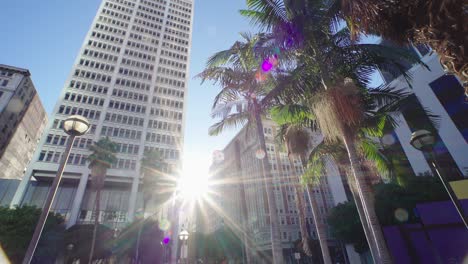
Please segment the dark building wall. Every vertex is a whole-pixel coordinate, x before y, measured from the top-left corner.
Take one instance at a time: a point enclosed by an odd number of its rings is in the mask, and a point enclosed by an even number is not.
[[[25,169],[31,159],[40,137],[47,121],[47,115],[44,109],[34,86],[29,76],[29,71],[7,66],[0,65],[1,72],[8,72],[12,73],[10,83],[9,91],[15,91],[0,114],[0,178],[17,179],[21,179]]]

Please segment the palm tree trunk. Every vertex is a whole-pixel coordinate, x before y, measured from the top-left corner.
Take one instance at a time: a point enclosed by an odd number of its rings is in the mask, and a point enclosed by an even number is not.
[[[265,156],[262,160],[263,175],[267,197],[269,214],[270,216],[270,226],[273,264],[279,264],[284,262],[283,254],[282,250],[280,233],[279,222],[278,218],[277,211],[276,199],[273,192],[273,178],[271,172],[268,155],[266,149],[265,136],[264,138],[263,126],[260,114],[260,109],[257,103],[255,101],[254,106],[255,106],[254,113],[257,130],[258,135],[261,149],[265,152]]]
[[[303,192],[301,187],[299,183],[295,186],[296,200],[296,204],[298,208],[299,216],[299,223],[302,241],[304,253],[308,256],[312,256],[311,247],[310,249],[309,241],[309,237],[307,229],[306,219],[305,212],[305,205],[303,196]],[[299,176],[297,175],[293,161],[291,155],[288,155],[289,160],[293,174],[298,180],[300,182]]]
[[[346,148],[350,162],[351,169],[362,204],[363,210],[366,216],[370,231],[373,236],[374,241],[376,245],[376,252],[371,252],[376,264],[385,263],[392,263],[392,260],[388,251],[382,231],[375,212],[373,195],[369,185],[365,182],[364,175],[361,169],[356,152],[355,141],[350,132],[344,129],[343,138],[343,142]],[[369,238],[368,237],[368,241],[373,239]]]
[[[362,201],[360,197],[361,197],[358,190],[357,191],[356,183],[354,179],[351,175],[351,172],[347,171],[346,174],[349,184],[351,188],[351,192],[353,196],[358,213],[369,247],[371,254],[372,255],[377,254],[378,250],[377,251],[377,246],[375,242],[374,243],[375,239],[373,235],[370,231],[369,229],[369,225],[362,205]]]
[[[101,188],[100,186],[96,189],[95,208],[95,217],[93,233],[91,244],[91,248],[90,252],[89,259],[88,263],[91,264],[93,260],[93,257],[95,248],[95,244],[97,235],[97,231],[99,223],[100,202],[100,196]]]
[[[324,263],[326,264],[330,264],[332,263],[330,254],[328,246],[328,239],[326,227],[321,220],[322,219],[318,204],[312,193],[311,186],[310,184],[306,184],[306,189],[309,199],[313,217],[321,250]],[[301,161],[303,168],[306,168],[306,160],[301,157]]]

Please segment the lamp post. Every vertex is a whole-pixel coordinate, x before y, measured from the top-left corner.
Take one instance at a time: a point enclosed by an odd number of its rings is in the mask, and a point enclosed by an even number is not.
[[[83,135],[88,131],[90,127],[90,123],[85,117],[74,115],[69,117],[63,121],[63,129],[65,133],[69,135],[68,141],[64,152],[55,178],[54,179],[45,202],[44,208],[43,209],[31,240],[22,263],[25,264],[29,264],[31,261],[42,232],[51,207],[57,190],[61,180],[62,175],[68,159],[75,137]]]
[[[189,264],[188,263],[188,248],[187,243],[189,236],[189,235],[188,231],[184,230],[182,230],[179,235],[179,239],[182,241],[181,254],[181,258],[185,258],[185,263]]]
[[[464,214],[463,209],[460,202],[456,196],[453,190],[445,177],[439,170],[440,166],[439,166],[434,152],[433,147],[435,143],[435,139],[434,135],[430,132],[426,130],[418,130],[413,133],[412,134],[410,142],[411,145],[418,150],[428,153],[432,161],[431,162],[440,180],[443,185],[462,220],[463,223],[468,230],[468,226],[466,217]]]

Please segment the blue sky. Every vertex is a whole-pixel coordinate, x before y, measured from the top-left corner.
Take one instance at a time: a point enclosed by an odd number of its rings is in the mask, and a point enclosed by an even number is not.
[[[1,2],[2,14],[0,18],[0,63],[29,69],[34,83],[46,110],[50,114],[58,98],[59,94],[70,71],[85,36],[99,5],[102,0],[81,0],[77,1],[63,0],[16,0]],[[236,133],[229,132],[217,137],[211,137],[207,135],[208,128],[213,122],[209,116],[212,102],[218,88],[208,83],[201,85],[199,80],[192,77],[202,71],[207,58],[215,52],[228,47],[239,38],[239,32],[252,30],[247,21],[238,14],[238,10],[245,7],[245,0],[197,0],[195,4],[195,11],[192,50],[190,72],[191,78],[189,86],[185,135],[185,158],[187,171],[201,173],[206,172],[213,151],[224,147]]]

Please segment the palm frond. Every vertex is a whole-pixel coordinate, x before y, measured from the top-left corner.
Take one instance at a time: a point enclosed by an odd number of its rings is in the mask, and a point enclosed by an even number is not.
[[[250,114],[247,112],[242,112],[240,113],[236,113],[230,114],[223,119],[216,123],[212,125],[209,129],[209,135],[214,136],[218,135],[227,129],[238,128],[243,126],[248,122],[250,118]]]
[[[366,137],[359,140],[358,146],[363,155],[367,160],[372,161],[378,171],[382,177],[386,177],[386,178],[390,177],[393,173],[393,168],[391,163],[380,150],[378,143]]]

